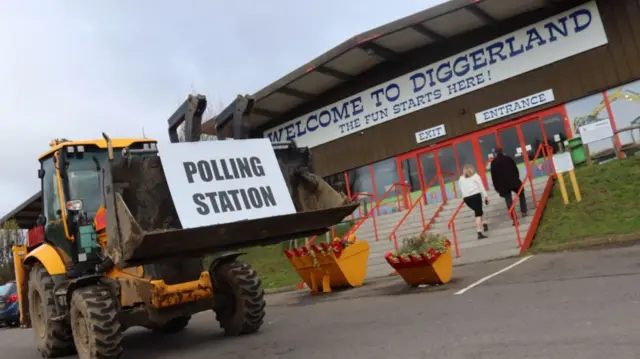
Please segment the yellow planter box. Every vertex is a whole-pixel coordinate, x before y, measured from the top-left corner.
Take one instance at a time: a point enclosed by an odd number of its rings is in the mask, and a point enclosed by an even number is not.
[[[440,254],[436,259],[432,261],[427,254],[421,254],[420,256],[410,255],[406,257],[396,257],[392,253],[388,253],[384,256],[387,261],[404,280],[408,284],[412,286],[416,286],[424,284],[433,285],[445,284],[451,281],[453,260],[450,249],[447,249],[445,253]]]
[[[291,264],[301,278],[311,290],[312,293],[317,293],[322,286],[322,292],[331,292],[333,288],[357,287],[362,285],[366,276],[367,266],[370,249],[369,243],[365,241],[358,241],[343,249],[337,256],[326,243],[322,243],[320,247],[313,245],[308,248],[304,247],[300,249],[296,248],[291,251],[287,250],[284,251]]]

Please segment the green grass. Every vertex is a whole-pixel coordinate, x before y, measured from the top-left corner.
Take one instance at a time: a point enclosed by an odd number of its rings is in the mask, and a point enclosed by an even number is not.
[[[613,161],[605,164],[576,168],[576,175],[582,198],[582,202],[576,202],[569,176],[565,173],[565,178],[570,202],[566,207],[563,202],[559,184],[555,185],[542,219],[531,247],[532,251],[547,249],[564,243],[602,236],[635,233],[640,231],[640,186],[637,182],[640,177],[640,158],[636,157],[631,159]]]
[[[281,288],[296,285],[300,283],[301,279],[295,271],[286,257],[283,252],[284,249],[289,249],[289,241],[281,243],[262,247],[253,247],[240,250],[247,253],[239,259],[247,261],[257,272],[265,289]],[[336,226],[336,236],[342,237],[351,227],[352,223],[347,223]],[[316,244],[326,240],[326,236],[322,235],[317,238],[314,242]],[[307,239],[299,239],[296,246],[302,246],[306,243]]]

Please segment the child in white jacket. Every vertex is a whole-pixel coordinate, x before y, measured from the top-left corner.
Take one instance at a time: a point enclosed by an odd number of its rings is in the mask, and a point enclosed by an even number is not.
[[[488,232],[488,225],[483,222],[483,198],[486,205],[488,202],[488,196],[483,183],[480,177],[476,172],[472,164],[466,164],[463,168],[463,174],[459,179],[459,183],[465,204],[474,211],[477,230],[478,235],[478,239],[488,238],[483,234],[483,230]]]

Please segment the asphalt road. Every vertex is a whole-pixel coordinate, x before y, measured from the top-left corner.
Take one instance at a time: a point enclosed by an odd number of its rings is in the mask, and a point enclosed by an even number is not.
[[[226,338],[222,336],[212,313],[204,313],[195,317],[185,332],[170,336],[158,337],[145,330],[131,329],[125,336],[125,358],[145,359],[150,358],[245,358],[249,359],[292,358],[317,359],[323,358],[380,359],[445,358],[637,358],[640,353],[640,246],[578,252],[537,255],[515,267],[488,280],[460,295],[453,293],[519,260],[513,259],[455,268],[453,283],[439,288],[408,289],[399,278],[381,280],[358,289],[311,297],[300,292],[269,295],[267,321],[259,334],[238,338]],[[31,330],[3,328],[0,332],[0,358],[34,359],[39,357],[33,346]]]

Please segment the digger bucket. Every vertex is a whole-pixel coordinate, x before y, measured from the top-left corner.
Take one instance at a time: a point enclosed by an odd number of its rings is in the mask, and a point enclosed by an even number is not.
[[[199,257],[217,252],[271,244],[293,239],[326,233],[332,225],[340,222],[357,208],[358,204],[347,201],[344,196],[337,193],[319,177],[303,172],[289,174],[296,177],[291,191],[313,199],[309,201],[302,201],[306,210],[291,214],[187,229],[183,229],[170,193],[159,156],[124,158],[105,167],[105,200],[107,231],[107,253],[118,267],[146,264],[177,257]]]
[[[338,253],[325,243],[321,243],[320,247],[313,245],[308,248],[304,247],[291,250],[285,250],[285,254],[296,271],[305,283],[311,290],[312,293],[316,293],[321,286],[323,292],[331,292],[333,288],[339,288],[358,287],[363,284],[366,274],[370,248],[369,243],[365,241],[358,241],[339,251]]]

